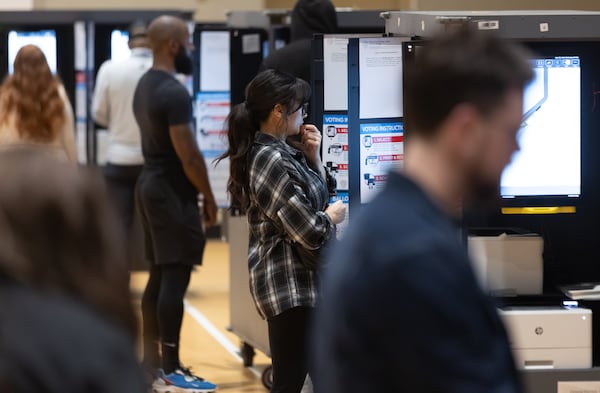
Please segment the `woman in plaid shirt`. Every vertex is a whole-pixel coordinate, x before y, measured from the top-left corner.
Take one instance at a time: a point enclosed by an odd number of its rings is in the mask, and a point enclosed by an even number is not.
[[[250,289],[259,314],[268,321],[269,339],[273,368],[273,385],[271,392],[300,392],[308,370],[307,341],[311,314],[316,302],[316,269],[302,262],[297,249],[317,250],[335,234],[335,225],[344,220],[346,207],[340,201],[328,206],[328,191],[320,156],[321,132],[313,125],[303,123],[311,90],[308,83],[289,74],[268,69],[258,74],[247,87],[245,102],[234,107],[228,118],[229,149],[221,158],[230,157],[230,177],[228,187],[232,197],[247,214],[250,228],[250,236],[248,260],[250,277]]]

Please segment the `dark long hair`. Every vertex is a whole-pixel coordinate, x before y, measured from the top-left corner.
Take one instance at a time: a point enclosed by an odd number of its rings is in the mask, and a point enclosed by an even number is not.
[[[249,204],[248,196],[248,175],[247,168],[249,152],[254,141],[255,134],[259,129],[261,123],[267,120],[274,107],[278,104],[282,105],[290,112],[296,109],[299,105],[309,100],[311,92],[310,84],[290,74],[272,70],[265,70],[257,75],[246,87],[246,101],[233,107],[226,120],[227,124],[229,148],[224,154],[217,158],[217,162],[228,157],[230,158],[230,175],[228,183],[228,191],[230,195],[232,209],[238,209],[245,211]]]

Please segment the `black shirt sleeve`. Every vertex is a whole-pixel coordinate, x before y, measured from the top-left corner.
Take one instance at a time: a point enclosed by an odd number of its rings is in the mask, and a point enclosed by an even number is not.
[[[168,88],[162,98],[164,101],[164,107],[166,110],[168,125],[173,126],[187,124],[191,123],[193,117],[191,97],[186,89],[178,81],[174,80]]]

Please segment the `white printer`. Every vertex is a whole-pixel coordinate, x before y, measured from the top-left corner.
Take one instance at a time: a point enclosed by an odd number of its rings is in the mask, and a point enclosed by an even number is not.
[[[505,325],[517,367],[521,369],[561,369],[588,368],[592,367],[592,310],[583,308],[540,307],[513,307],[498,310]]]

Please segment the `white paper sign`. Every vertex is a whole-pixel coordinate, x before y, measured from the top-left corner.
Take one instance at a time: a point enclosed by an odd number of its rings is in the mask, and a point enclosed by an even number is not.
[[[200,91],[230,91],[230,35],[229,31],[204,31],[201,33],[200,68]]]
[[[406,38],[398,37],[389,37],[385,38],[361,38],[359,43],[360,91],[360,119],[393,118],[403,116],[402,77],[402,42]]]
[[[260,52],[260,34],[246,34],[242,36],[242,54],[254,54]]]
[[[348,38],[332,37],[324,37],[323,42],[324,66],[324,111],[344,111],[348,110],[348,67],[347,60]]]

